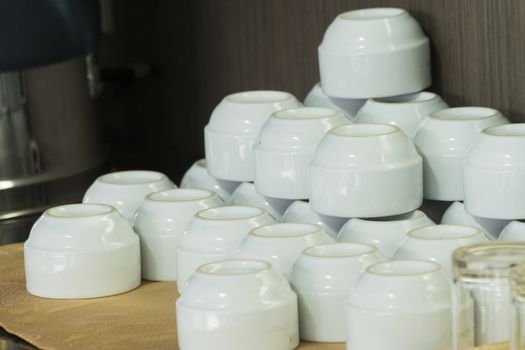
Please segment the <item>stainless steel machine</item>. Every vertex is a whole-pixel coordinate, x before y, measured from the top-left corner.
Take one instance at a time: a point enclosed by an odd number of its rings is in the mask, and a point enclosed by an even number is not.
[[[31,225],[42,211],[53,205],[79,201],[84,191],[103,165],[105,154],[100,142],[93,102],[89,92],[85,55],[96,49],[100,24],[98,0],[3,0],[0,4],[0,126],[0,245],[24,240],[27,236]]]

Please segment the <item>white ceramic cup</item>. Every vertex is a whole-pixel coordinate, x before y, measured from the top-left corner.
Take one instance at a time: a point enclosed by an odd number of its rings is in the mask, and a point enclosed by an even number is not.
[[[206,159],[200,159],[193,164],[185,173],[180,184],[180,188],[190,188],[210,190],[218,194],[217,195],[226,202],[230,201],[231,195],[240,183],[233,181],[222,180],[214,178],[208,173],[206,165]]]
[[[47,209],[34,225],[24,246],[24,263],[27,289],[29,293],[41,297],[59,299],[72,299],[100,297],[123,293],[140,286],[140,249],[139,238],[133,231],[129,222],[119,214],[114,207],[102,204],[70,204]]]
[[[300,335],[301,339],[316,342],[346,342],[347,332],[345,302],[350,290],[367,267],[378,262],[385,260],[376,247],[368,244],[352,243],[330,243],[316,246],[306,249],[294,265],[290,274],[290,282],[294,290],[298,295]]]
[[[265,196],[257,193],[255,186],[253,183],[246,182],[239,185],[233,193],[230,200],[230,204],[235,205],[248,205],[263,208],[277,221],[281,221],[283,214],[292,202],[292,200]]]
[[[458,248],[464,246],[488,241],[486,234],[482,229],[473,226],[453,225],[435,225],[415,229],[409,232],[401,246],[397,249],[394,255],[394,259],[399,260],[429,260],[440,264],[445,272],[451,275],[452,271],[452,253]]]
[[[189,281],[183,293],[176,303],[177,319],[177,335],[180,348],[186,350],[201,350],[205,349],[226,350],[288,350],[295,349],[299,343],[298,328],[297,297],[281,274],[268,263],[255,260],[225,260],[204,265],[198,268]]]
[[[344,111],[332,102],[328,96],[323,91],[320,83],[316,83],[309,92],[302,103],[306,107],[322,107],[331,108],[339,110],[344,113]]]
[[[150,193],[169,189],[176,188],[176,185],[162,173],[153,171],[137,170],[108,173],[98,177],[93,184],[89,187],[84,196],[82,202],[85,203],[95,203],[112,205],[127,219],[131,221],[136,211],[143,201],[146,196]]]
[[[343,226],[339,232],[337,240],[341,242],[355,242],[371,244],[377,246],[383,255],[388,258],[392,258],[396,250],[402,243],[406,237],[406,234],[410,231],[417,228],[434,225],[434,222],[422,211],[417,210],[407,214],[374,220],[366,220],[357,218],[351,219]]]
[[[272,113],[282,109],[300,107],[301,103],[292,95],[286,92],[278,91],[247,91],[232,94],[225,97],[214,110],[207,125],[204,130],[205,142],[205,149],[208,171],[214,178],[233,181],[254,181],[253,164],[253,154],[252,150],[261,129]]]
[[[223,201],[213,191],[198,189],[173,189],[149,194],[136,212],[133,223],[134,230],[140,236],[142,279],[162,281],[172,281],[177,280],[177,263],[176,250],[181,241],[184,230],[195,214],[202,210],[223,205]]]
[[[424,179],[424,195],[425,199],[448,201],[463,200],[464,196],[463,185],[463,162],[469,150],[479,137],[482,130],[488,127],[509,123],[507,119],[499,112],[491,108],[479,107],[458,107],[445,109],[431,113],[420,126],[414,138],[414,142],[423,159]]]
[[[499,240],[525,241],[525,222],[519,221],[511,221],[505,226],[501,232],[501,235],[499,236]]]
[[[429,41],[415,19],[402,8],[371,8],[351,11],[339,14],[327,29],[318,50],[321,83],[327,96],[354,99],[392,96],[406,94],[422,90],[431,84]]]
[[[320,226],[312,224],[300,223],[277,223],[279,224],[266,225],[252,229],[240,247],[239,254],[240,258],[253,259],[257,259],[269,262],[287,277],[292,266],[306,248],[321,244],[334,242],[334,239],[327,234]]]
[[[452,319],[451,306],[451,286],[450,279],[442,270],[439,264],[430,261],[408,260],[399,260],[379,263],[371,266],[361,276],[350,293],[347,303],[348,336],[347,345],[347,350],[440,350],[450,348],[451,342]]]
[[[353,121],[359,110],[364,104],[366,101],[366,99],[352,99],[336,98],[330,97],[323,91],[320,83],[316,83],[307,95],[303,102],[305,107],[325,107],[337,109],[343,112],[349,120]]]
[[[464,225],[478,227],[485,231],[490,239],[498,239],[502,230],[510,221],[506,220],[490,219],[473,216],[466,212],[463,202],[453,202],[447,209],[442,217],[441,224],[458,225]]]
[[[270,224],[275,222],[264,209],[250,206],[223,206],[199,211],[188,224],[176,252],[177,284],[179,292],[183,290],[185,282],[199,266],[211,262],[231,258],[237,255],[240,245],[251,229],[263,225]]]
[[[515,220],[516,219],[525,219],[525,171],[525,151],[525,123],[502,125],[485,129],[477,141],[470,150],[465,160],[463,173],[465,194],[464,204],[467,212],[473,215],[486,218]]]
[[[416,130],[423,120],[432,112],[440,110],[448,107],[447,103],[438,95],[431,92],[423,91],[410,94],[391,97],[369,99],[359,111],[356,117],[355,123],[366,123],[389,124],[394,125],[401,129],[407,136],[413,138]]]
[[[320,225],[331,237],[335,238],[343,225],[347,222],[348,218],[335,217],[318,214],[311,209],[309,203],[304,201],[294,201],[285,211],[282,217],[282,222],[289,222],[308,223]]]
[[[422,161],[410,139],[399,129],[393,125],[370,124],[356,124],[332,128],[321,141],[310,166],[310,205],[314,211],[326,215],[344,217],[381,217],[402,214],[416,209],[421,205],[423,192],[422,175]]]
[[[317,146],[329,129],[351,123],[341,111],[324,107],[302,107],[282,110],[272,114],[262,128],[254,150],[255,182],[256,191],[265,196],[288,199],[308,199],[309,165],[314,156]]]

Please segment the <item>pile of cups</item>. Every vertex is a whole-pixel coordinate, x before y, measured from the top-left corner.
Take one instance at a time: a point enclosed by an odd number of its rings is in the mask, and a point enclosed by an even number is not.
[[[31,294],[51,298],[92,298],[126,292],[138,286],[141,280],[176,281],[181,295],[177,302],[178,341],[181,349],[294,349],[301,339],[317,342],[345,342],[350,350],[438,350],[453,346],[456,350],[510,339],[510,322],[499,322],[497,336],[483,338],[474,324],[479,314],[506,318],[510,306],[490,308],[468,299],[451,298],[452,275],[457,281],[480,266],[485,256],[473,247],[503,244],[513,247],[521,244],[489,241],[525,238],[525,205],[525,157],[519,149],[525,145],[525,124],[512,124],[496,110],[483,107],[450,108],[436,93],[421,91],[431,84],[429,42],[417,22],[403,8],[374,8],[347,12],[337,16],[328,28],[319,49],[321,83],[315,86],[302,104],[290,93],[279,91],[247,91],[228,95],[216,106],[204,131],[206,159],[197,161],[185,174],[179,189],[162,173],[150,171],[129,171],[106,174],[98,178],[88,190],[82,203],[48,209],[34,226],[24,248],[27,288]],[[419,209],[424,199],[453,202],[438,226]],[[493,299],[510,292],[507,271],[518,263],[505,254],[505,282]],[[452,255],[457,248],[468,249],[453,260]]]

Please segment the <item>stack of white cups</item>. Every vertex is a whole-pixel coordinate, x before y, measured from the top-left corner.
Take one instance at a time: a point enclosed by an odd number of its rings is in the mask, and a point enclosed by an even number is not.
[[[177,303],[178,340],[183,350],[213,348],[218,350],[263,349],[286,350],[296,348],[301,339],[317,342],[346,342],[350,350],[437,350],[451,346],[450,256],[456,247],[498,238],[525,240],[525,223],[510,220],[525,220],[525,164],[525,124],[511,124],[498,110],[482,107],[450,108],[437,94],[423,90],[431,85],[429,41],[417,21],[401,8],[372,8],[338,14],[326,31],[318,51],[321,82],[315,85],[302,105],[292,94],[281,91],[248,91],[229,94],[216,106],[204,131],[206,158],[196,161],[184,176],[179,189],[163,174],[150,171],[132,171],[107,174],[97,179],[87,192],[82,204],[49,209],[36,224],[25,246],[27,286],[32,294],[54,298],[98,297],[132,290],[143,279],[176,282],[181,295]],[[419,209],[423,200],[454,201],[438,226]],[[55,261],[66,255],[82,263],[53,275]],[[126,272],[117,279],[117,268],[103,271],[103,264],[85,260],[86,254]],[[57,289],[42,282],[51,277]],[[73,240],[68,233],[79,230]]]

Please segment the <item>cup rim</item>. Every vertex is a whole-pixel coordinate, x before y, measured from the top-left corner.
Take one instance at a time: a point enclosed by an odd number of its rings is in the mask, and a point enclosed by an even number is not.
[[[451,107],[442,109],[429,113],[428,117],[435,120],[446,122],[472,122],[496,117],[502,114],[499,111],[493,108],[488,107],[476,106],[464,106],[460,107]],[[469,110],[484,111],[488,113],[485,115],[473,116],[475,117],[469,116],[466,119],[464,114],[457,118],[444,117],[443,114],[458,115],[453,112],[459,112],[457,113],[466,112]]]
[[[407,13],[407,11],[401,8],[393,7],[375,7],[371,8],[358,9],[341,13],[336,17],[342,20],[349,21],[372,21],[383,20],[398,17],[403,15]],[[396,13],[389,15],[368,17],[358,16],[350,16],[350,15],[359,13],[360,14],[367,13],[378,12],[381,11],[391,11]]]
[[[307,248],[303,251],[303,255],[314,258],[323,259],[343,259],[354,258],[368,255],[379,252],[378,247],[371,244],[358,242],[334,242],[332,243],[326,243]],[[316,254],[312,252],[322,247],[330,247],[334,246],[342,247],[343,245],[348,247],[351,246],[359,246],[368,248],[369,250],[361,252],[341,254],[335,255],[326,255]]]
[[[230,221],[238,221],[247,220],[262,216],[268,212],[263,208],[258,207],[249,205],[227,205],[225,206],[217,207],[213,208],[209,208],[201,210],[194,215],[202,220],[211,221],[221,221],[225,222]],[[250,209],[250,210],[254,209],[258,211],[258,213],[247,216],[240,216],[228,218],[214,218],[203,216],[204,212],[208,211],[229,209],[230,208],[237,208]]]
[[[225,100],[232,103],[239,104],[253,105],[260,104],[270,104],[278,102],[283,102],[288,100],[292,100],[294,97],[291,93],[283,91],[277,90],[248,90],[244,91],[232,93],[225,96],[224,99]],[[270,94],[268,93],[274,94],[278,94],[283,97],[270,98],[255,100],[246,99],[246,100],[239,99],[237,98],[243,95],[254,94]]]
[[[482,135],[483,134],[490,137],[499,138],[524,138],[525,136],[525,123],[510,123],[508,124],[497,125],[495,126],[489,127],[483,130],[482,131]],[[499,134],[497,133],[498,129],[517,129],[518,127],[521,132],[518,134],[509,133],[505,134]],[[496,133],[493,132],[496,130]],[[511,132],[514,130],[510,130]]]
[[[378,220],[378,218],[350,218],[348,222],[353,221],[371,223],[394,223],[410,221],[422,218],[427,216],[424,212],[418,209],[414,210],[414,211],[407,213],[391,216],[393,218],[410,214],[411,216],[412,217],[403,219],[387,220]],[[382,217],[385,218],[391,218],[389,217]]]
[[[66,204],[49,208],[42,213],[46,216],[58,219],[69,220],[93,218],[94,217],[104,216],[112,213],[117,212],[117,209],[111,205],[99,203],[74,203],[70,204]],[[80,207],[85,209],[89,208],[96,209],[94,208],[104,209],[103,211],[95,212],[86,215],[82,214],[78,215],[60,215],[55,212],[68,208],[73,209],[73,207]]]
[[[153,192],[147,195],[146,199],[152,202],[159,203],[177,203],[192,202],[196,202],[206,200],[218,195],[216,193],[210,190],[197,188],[175,188],[173,189],[165,190]],[[156,198],[159,196],[166,194],[172,193],[173,192],[181,193],[184,192],[199,192],[204,194],[199,197],[190,198],[186,199],[168,199]]]
[[[351,138],[373,138],[400,133],[401,131],[398,127],[389,124],[369,123],[365,123],[363,124],[348,124],[333,128],[328,131],[329,134],[340,137]],[[377,131],[371,131],[367,132],[366,129],[371,130],[377,129]],[[354,133],[350,130],[354,128]],[[346,133],[350,131],[350,134]],[[382,129],[384,131],[379,131]]]
[[[492,241],[474,244],[460,247],[454,251],[452,255],[453,267],[453,274],[456,279],[474,281],[479,279],[481,282],[485,278],[505,279],[509,277],[510,272],[513,267],[525,263],[525,242],[523,241],[510,241]],[[507,250],[511,253],[501,254],[500,250]],[[514,257],[524,257],[523,259],[511,259]]]
[[[310,223],[298,222],[278,222],[276,223],[266,224],[254,228],[249,231],[248,235],[266,239],[290,239],[312,235],[321,232],[325,230],[319,225]],[[297,234],[268,235],[263,234],[256,232],[260,230],[268,229],[268,227],[277,226],[288,226],[291,225],[299,225],[305,227],[309,226],[312,230],[305,232]]]
[[[389,106],[396,105],[406,105],[426,103],[436,100],[441,97],[439,95],[433,92],[429,91],[419,91],[419,92],[389,97],[380,97],[368,99],[372,102],[378,104],[384,104]],[[420,100],[396,101],[395,100],[396,98],[400,98],[418,95],[416,96],[423,95],[431,95],[431,97]]]
[[[408,232],[407,236],[413,239],[419,240],[434,241],[444,241],[459,240],[473,237],[478,235],[485,236],[484,231],[477,227],[466,225],[440,224],[438,225],[426,226],[413,229]],[[468,229],[471,233],[459,236],[441,237],[428,237],[417,235],[425,231],[439,230],[443,228],[462,228],[466,230]]]
[[[384,261],[373,264],[366,268],[365,272],[376,276],[389,277],[407,277],[420,276],[434,273],[442,271],[442,266],[435,262],[429,260],[411,259],[404,259],[400,260],[394,260]],[[420,271],[409,271],[394,273],[389,273],[377,271],[378,267],[382,267],[382,265],[393,264],[397,265],[400,264],[406,264],[408,263],[417,263],[420,265],[424,265],[428,266],[428,269]]]
[[[225,259],[207,263],[199,266],[196,270],[199,273],[210,276],[219,277],[228,277],[243,276],[257,274],[263,271],[269,270],[272,266],[272,264],[268,262],[258,259]],[[215,271],[206,271],[214,265],[229,264],[231,263],[254,263],[260,266],[260,268],[249,271],[237,273],[215,273]]]
[[[269,117],[276,119],[286,121],[316,121],[328,119],[332,119],[338,117],[342,117],[344,116],[342,112],[333,108],[327,107],[296,107],[280,110],[275,112]],[[311,115],[299,114],[302,109],[305,113],[307,110],[313,113],[325,111],[326,112],[331,112],[330,114],[318,115]],[[299,117],[287,117],[282,115],[288,113],[292,113],[292,111],[297,111]]]
[[[98,177],[96,181],[102,183],[110,185],[123,186],[130,186],[151,184],[161,182],[168,178],[166,175],[160,172],[149,170],[123,170],[125,171],[120,171],[108,173],[102,175]],[[155,175],[158,177],[155,179],[149,180],[135,181],[126,183],[124,182],[108,181],[108,177],[116,175],[131,175],[132,173],[139,174]]]

